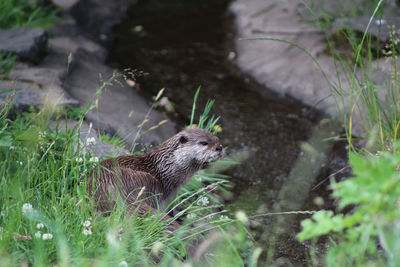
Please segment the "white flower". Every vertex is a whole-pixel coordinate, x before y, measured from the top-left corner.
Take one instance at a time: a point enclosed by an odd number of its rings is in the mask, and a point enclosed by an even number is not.
[[[76,157],[76,162],[80,162],[79,163],[83,162],[83,158],[81,157],[77,158]]]
[[[17,161],[20,165],[21,167],[23,164],[23,162],[21,161]]]
[[[89,227],[91,225],[91,221],[89,220],[87,220],[82,223],[84,227]]]
[[[53,237],[54,236],[50,233],[45,233],[42,235],[42,239],[45,240],[51,240]]]
[[[209,201],[207,197],[203,196],[201,197],[197,200],[197,204],[201,206],[207,206],[209,203]]]
[[[41,229],[45,226],[44,225],[43,223],[39,223],[36,225],[37,229]]]
[[[119,267],[127,267],[128,265],[129,264],[125,261],[121,261],[119,264]]]
[[[92,231],[90,227],[89,228],[85,228],[83,229],[83,233],[86,237],[87,236],[92,234]]]
[[[164,245],[162,242],[158,241],[154,243],[152,247],[151,252],[155,255],[159,255],[160,251],[163,249]]]
[[[11,150],[15,150],[15,147],[14,146],[10,146],[9,149]]]
[[[29,203],[24,203],[22,207],[22,213],[24,214],[29,213],[33,211],[33,208],[31,204]]]
[[[42,231],[37,231],[35,234],[36,239],[37,238],[41,238],[42,237],[41,232]]]
[[[96,141],[94,137],[89,137],[88,139],[87,137],[86,144],[87,146],[94,145],[95,145]]]
[[[240,210],[235,213],[237,214],[235,214],[237,219],[244,224],[247,224],[248,220],[248,218],[245,212]]]
[[[99,162],[99,158],[97,157],[91,157],[89,161],[92,162]]]

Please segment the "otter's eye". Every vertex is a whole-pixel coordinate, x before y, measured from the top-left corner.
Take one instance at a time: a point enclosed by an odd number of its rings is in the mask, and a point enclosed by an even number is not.
[[[208,145],[208,142],[202,141],[200,142],[198,143],[205,146]]]
[[[186,143],[188,140],[189,139],[185,136],[181,136],[180,139],[180,143]]]

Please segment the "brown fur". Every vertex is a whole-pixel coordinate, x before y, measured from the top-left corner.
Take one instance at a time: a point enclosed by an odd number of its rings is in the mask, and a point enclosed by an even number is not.
[[[159,205],[163,205],[167,198],[189,180],[195,172],[204,167],[210,162],[214,161],[220,158],[223,151],[218,138],[207,131],[202,129],[188,129],[178,133],[159,146],[154,148],[144,155],[131,155],[108,159],[101,162],[99,167],[96,167],[89,176],[87,186],[89,195],[94,197],[97,209],[103,212],[112,210],[117,199],[121,199],[125,203],[130,214],[137,211],[140,215],[150,210],[153,215]]]

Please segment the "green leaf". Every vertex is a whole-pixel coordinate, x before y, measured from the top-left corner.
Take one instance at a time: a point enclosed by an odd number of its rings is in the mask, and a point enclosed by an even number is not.
[[[301,241],[322,235],[327,234],[332,231],[337,232],[341,231],[343,228],[343,215],[339,215],[333,216],[333,211],[327,211],[323,210],[313,215],[311,219],[307,219],[301,222],[301,225],[303,229],[296,237]]]

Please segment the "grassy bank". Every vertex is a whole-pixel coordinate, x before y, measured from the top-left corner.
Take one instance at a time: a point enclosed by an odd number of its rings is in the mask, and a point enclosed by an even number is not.
[[[361,33],[348,29],[342,31],[352,56],[347,58],[337,49],[335,36],[327,35],[327,44],[335,64],[337,73],[343,73],[334,84],[338,85],[332,95],[337,98],[338,109],[342,111],[347,141],[351,150],[350,155],[350,164],[353,169],[353,176],[339,182],[332,178],[330,187],[333,191],[331,196],[337,200],[337,209],[333,211],[322,211],[317,213],[313,217],[302,222],[302,231],[298,236],[300,242],[309,239],[316,241],[322,237],[327,237],[327,253],[322,258],[323,265],[332,266],[400,266],[398,257],[400,249],[398,237],[400,233],[398,225],[400,214],[398,207],[398,198],[400,191],[400,175],[398,169],[400,165],[399,140],[400,111],[399,98],[398,46],[397,30],[389,25],[392,35],[391,41],[383,46],[381,42],[367,33],[372,24],[384,16],[384,1],[363,1],[373,8],[369,13],[370,19],[365,31]],[[380,82],[376,75],[379,60],[391,66],[391,73]],[[353,135],[353,118],[359,116],[362,122],[364,132],[357,135]],[[327,15],[321,17],[314,13],[311,6],[306,6],[320,27],[326,27]],[[343,88],[341,82],[344,76],[350,88]],[[318,263],[321,259],[313,261]],[[376,48],[382,49],[377,52]]]
[[[16,27],[41,27],[46,28],[51,26],[55,24],[58,19],[57,15],[59,12],[59,10],[53,6],[45,4],[45,1],[35,0],[37,1],[21,0],[0,0],[0,28],[5,29]]]
[[[70,116],[62,110],[46,107],[41,110],[18,114],[12,120],[6,117],[12,102],[1,111],[0,124],[0,261],[5,266],[15,266],[28,263],[34,266],[150,266],[154,265],[167,266],[180,266],[186,259],[188,250],[194,244],[204,244],[200,250],[194,250],[192,255],[197,255],[199,265],[238,266],[248,265],[254,266],[261,251],[255,249],[245,225],[247,219],[245,214],[239,213],[237,219],[228,214],[211,193],[217,189],[217,185],[226,183],[225,176],[201,172],[182,190],[169,207],[180,212],[171,220],[179,220],[184,226],[172,233],[166,230],[170,221],[162,219],[165,214],[161,212],[155,216],[131,217],[124,216],[124,208],[117,206],[112,214],[106,217],[94,212],[94,201],[86,194],[86,179],[91,169],[99,162],[98,157],[90,152],[93,140],[80,135],[80,126],[87,108],[78,115],[75,109]],[[210,104],[200,119],[197,125],[212,128],[217,120],[212,117],[207,118]],[[79,120],[76,127],[61,131],[63,123],[69,116]]]

